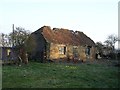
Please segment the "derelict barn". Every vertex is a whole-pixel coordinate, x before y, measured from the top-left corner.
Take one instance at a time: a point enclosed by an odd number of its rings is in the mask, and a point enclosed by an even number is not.
[[[77,60],[82,60],[84,61],[89,59],[90,60],[96,59],[95,58],[95,44],[93,40],[92,40],[88,37],[82,32],[78,31],[74,31],[66,29],[53,28],[52,30],[49,26],[44,26],[39,29],[31,34],[27,41],[26,46],[27,51],[30,59],[35,60],[40,60],[42,62],[47,59],[50,60],[61,60],[59,59],[67,60],[71,60],[75,58],[79,59]]]

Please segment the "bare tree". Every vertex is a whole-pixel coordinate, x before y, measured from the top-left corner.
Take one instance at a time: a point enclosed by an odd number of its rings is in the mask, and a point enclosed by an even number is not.
[[[15,45],[13,46],[18,46],[24,44],[26,40],[29,36],[30,35],[30,31],[28,30],[23,29],[25,28],[20,27],[16,27],[16,30],[13,30],[15,31],[9,34],[9,39],[10,43],[13,43]]]
[[[107,46],[112,47],[113,51],[115,47],[115,43],[118,41],[118,37],[116,35],[112,34],[111,35],[110,34],[105,42],[104,42]]]
[[[30,34],[30,31],[28,30],[23,29],[25,28],[20,27],[16,27],[16,28],[13,33],[12,31],[10,34],[6,34],[2,33],[0,35],[0,46],[4,47],[8,47],[13,46],[14,43],[14,46],[18,46],[24,44],[24,43]]]
[[[2,33],[0,35],[0,45],[3,47],[9,47],[10,46],[8,36],[9,38],[9,35]]]

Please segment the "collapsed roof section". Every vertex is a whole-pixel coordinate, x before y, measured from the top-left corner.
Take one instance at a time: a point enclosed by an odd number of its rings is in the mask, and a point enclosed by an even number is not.
[[[95,46],[95,44],[93,40],[88,37],[88,36],[83,33],[84,32],[70,30],[61,28],[53,28],[52,30],[50,26],[44,26],[40,28],[36,31],[34,32],[37,33],[41,33],[43,35],[47,42],[52,42],[53,43],[60,44],[75,45],[84,45]]]

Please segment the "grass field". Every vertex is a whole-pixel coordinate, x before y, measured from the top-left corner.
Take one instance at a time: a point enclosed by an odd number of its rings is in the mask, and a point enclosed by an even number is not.
[[[115,67],[114,65],[114,61],[113,60],[111,61],[105,60],[107,61],[100,60],[99,61],[89,62],[77,64],[67,63],[45,63],[31,62],[30,61],[28,65],[23,65],[20,67],[15,65],[9,66],[11,65],[6,65],[2,67],[3,71],[2,76],[2,87],[5,88],[118,88],[120,87],[118,79],[119,72],[118,71],[119,67]]]

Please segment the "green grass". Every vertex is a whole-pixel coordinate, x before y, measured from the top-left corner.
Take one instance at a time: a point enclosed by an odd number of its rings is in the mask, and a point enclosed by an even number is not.
[[[114,67],[110,62],[110,65],[106,64],[106,62],[104,63],[84,63],[80,64],[54,63],[45,63],[31,62],[27,65],[22,65],[21,67],[14,65],[11,66],[7,65],[6,65],[2,67],[3,71],[2,76],[2,84],[3,88],[118,88],[120,87],[118,81],[118,67]]]

